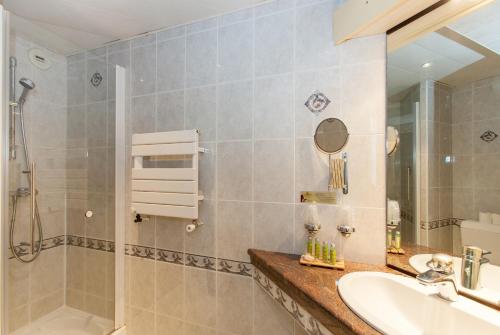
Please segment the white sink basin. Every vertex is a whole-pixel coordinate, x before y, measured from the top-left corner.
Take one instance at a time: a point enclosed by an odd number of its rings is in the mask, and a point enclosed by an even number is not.
[[[482,265],[480,271],[479,285],[478,289],[474,290],[467,289],[460,285],[461,281],[461,265],[462,261],[461,258],[453,257],[453,263],[455,274],[455,280],[459,291],[463,292],[487,302],[500,306],[500,267],[498,266],[487,263]],[[410,265],[418,272],[422,273],[430,269],[426,264],[432,258],[432,254],[419,254],[411,257],[409,260]]]
[[[500,312],[461,296],[457,302],[450,302],[436,296],[437,288],[432,286],[424,286],[418,283],[416,279],[392,274],[373,272],[354,272],[344,276],[339,280],[338,289],[343,300],[356,314],[382,333],[392,335],[410,335],[415,334],[424,335],[472,335],[500,335]]]

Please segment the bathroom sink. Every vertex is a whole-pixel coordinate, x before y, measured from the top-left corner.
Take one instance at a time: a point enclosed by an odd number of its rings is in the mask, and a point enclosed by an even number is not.
[[[425,286],[418,283],[416,279],[393,274],[374,272],[353,272],[342,277],[338,283],[338,289],[342,298],[352,311],[380,332],[390,335],[434,334],[445,335],[476,334],[487,335],[500,334],[500,312],[464,297],[460,296],[456,302],[449,302],[437,296],[437,288],[433,286]]]
[[[462,261],[461,258],[453,257],[453,263],[455,274],[455,280],[459,291],[463,292],[495,305],[500,306],[500,267],[498,266],[487,263],[481,266],[479,283],[479,288],[475,290],[467,289],[460,285],[461,281],[461,265]],[[409,260],[410,265],[418,272],[422,273],[430,269],[426,264],[432,258],[432,254],[419,254],[411,257]]]

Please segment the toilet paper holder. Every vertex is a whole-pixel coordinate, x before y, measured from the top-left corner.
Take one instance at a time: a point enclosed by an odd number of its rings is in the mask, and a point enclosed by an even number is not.
[[[200,226],[204,224],[203,221],[197,220],[193,220],[192,223],[186,225],[186,232],[190,233],[194,231]]]

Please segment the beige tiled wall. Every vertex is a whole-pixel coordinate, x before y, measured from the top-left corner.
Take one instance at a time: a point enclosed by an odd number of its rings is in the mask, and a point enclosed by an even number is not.
[[[36,87],[28,95],[24,109],[26,130],[30,157],[37,165],[38,206],[45,240],[65,234],[65,204],[66,182],[65,177],[66,147],[66,58],[51,52],[32,42],[14,34],[10,38],[10,54],[17,59],[17,80],[24,77],[34,80]],[[8,282],[7,300],[8,320],[8,330],[12,331],[33,321],[64,304],[64,248],[51,248],[43,251],[37,260],[30,264],[25,264],[13,259],[7,260]],[[17,159],[9,162],[9,175],[10,190],[28,186],[27,178],[22,173],[25,168],[24,153],[22,147],[20,128],[17,128]],[[29,197],[18,199],[14,244],[29,242],[29,227]],[[39,48],[46,52],[51,61],[51,67],[47,70],[41,70],[31,64],[28,58],[28,51],[32,48]],[[17,83],[17,98],[23,88]],[[10,214],[12,210],[12,200],[10,206]]]
[[[472,83],[453,90],[452,140],[453,138],[452,148],[455,160],[453,168],[453,215],[458,218],[478,220],[479,212],[489,212],[500,213],[500,139],[498,138],[490,142],[483,141],[480,136],[489,129],[500,136],[500,116],[498,109],[500,98],[500,77],[496,76]]]
[[[67,182],[67,235],[81,238],[82,244],[88,246],[90,241],[114,241],[115,226],[114,213],[114,147],[114,68],[111,64],[128,65],[129,59],[118,49],[105,47],[73,55],[68,57],[68,103],[67,140],[68,155],[66,160]],[[94,248],[85,248],[75,245],[67,245],[66,250],[67,257],[66,276],[66,304],[99,316],[114,319],[114,253]],[[92,78],[98,74],[101,80],[92,82]],[[89,217],[84,216],[87,211],[92,211],[93,215]]]
[[[420,217],[421,224],[431,226],[420,230],[421,244],[444,250],[453,253],[453,238],[450,220],[453,216],[452,209],[452,171],[453,167],[451,122],[452,114],[452,106],[451,87],[438,82],[426,81],[421,88],[422,99],[424,106],[421,115],[421,154],[420,159],[421,175],[420,204],[421,202]],[[432,226],[439,223],[437,228]]]
[[[334,46],[331,25],[336,1],[322,1],[277,1],[239,12],[147,35],[107,47],[108,70],[116,60],[129,69],[131,93],[128,134],[198,128],[201,132],[201,145],[209,149],[200,160],[200,188],[205,196],[200,209],[201,218],[205,224],[189,235],[185,230],[186,220],[152,217],[139,224],[127,221],[127,326],[132,334],[304,334],[292,318],[254,284],[252,278],[246,275],[227,273],[220,267],[223,260],[249,263],[248,247],[301,254],[305,242],[304,221],[307,207],[299,203],[300,190],[327,190],[328,166],[326,157],[315,149],[312,136],[318,123],[328,117],[340,117],[349,128],[350,138],[345,150],[349,155],[350,192],[348,196],[339,195],[339,205],[318,207],[323,226],[320,238],[335,240],[337,224],[352,220],[357,230],[346,243],[346,259],[374,263],[385,263],[384,231],[385,213],[385,36],[377,36],[351,41],[341,46]],[[323,91],[333,103],[322,113],[314,116],[303,104],[314,90]],[[161,260],[158,255],[163,252],[184,256],[179,264]],[[152,162],[160,167],[166,162]]]

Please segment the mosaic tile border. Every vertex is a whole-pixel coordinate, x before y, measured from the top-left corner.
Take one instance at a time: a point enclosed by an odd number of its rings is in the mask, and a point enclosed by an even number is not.
[[[259,270],[255,268],[254,280],[275,300],[284,308],[285,308],[290,315],[304,328],[307,334],[312,335],[334,335],[327,329],[299,304],[283,291],[273,282]]]

